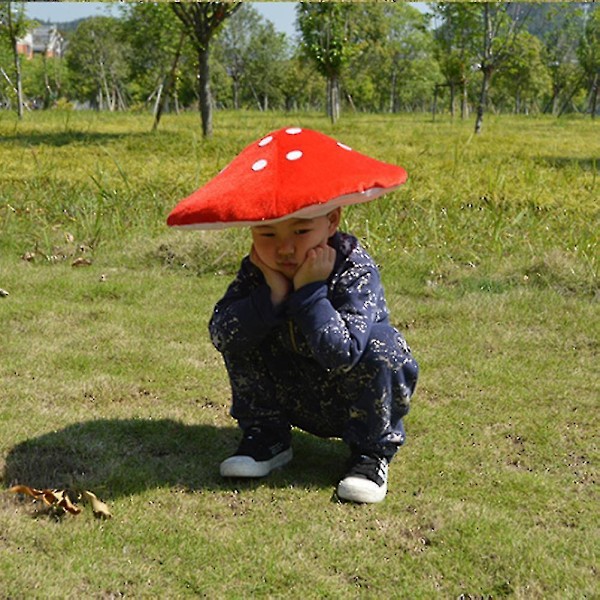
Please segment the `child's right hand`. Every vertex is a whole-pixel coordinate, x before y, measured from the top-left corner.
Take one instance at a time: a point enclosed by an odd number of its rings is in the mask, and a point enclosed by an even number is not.
[[[250,254],[250,259],[251,263],[261,270],[267,284],[271,290],[271,301],[274,306],[278,306],[286,299],[292,290],[294,284],[284,274],[269,267],[262,261],[256,252],[253,245]]]
[[[293,283],[296,290],[310,283],[327,280],[333,270],[335,262],[336,254],[335,250],[327,244],[323,244],[309,250],[304,261],[294,276]]]

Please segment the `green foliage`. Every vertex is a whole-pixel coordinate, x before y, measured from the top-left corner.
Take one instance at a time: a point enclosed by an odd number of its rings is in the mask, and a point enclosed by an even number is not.
[[[314,62],[319,72],[327,78],[339,77],[344,67],[358,49],[350,43],[351,34],[350,30],[353,14],[356,10],[356,5],[340,3],[319,3],[301,2],[297,8],[298,25],[301,32],[303,49]]]
[[[122,37],[123,22],[115,17],[92,17],[81,22],[71,39],[66,56],[67,65],[71,75],[71,84],[79,98],[87,100],[101,109],[106,108],[112,110],[125,108],[127,100],[125,82],[128,76],[129,68],[126,58],[130,52],[130,46]]]
[[[363,43],[361,52],[351,63],[348,70],[348,76],[344,78],[344,88],[351,96],[356,105],[362,109],[377,112],[398,112],[402,110],[418,110],[428,101],[435,82],[439,79],[439,68],[434,58],[432,46],[433,40],[431,31],[427,29],[428,17],[416,9],[408,5],[388,5],[383,3],[365,4],[365,14],[359,21],[371,24]]]
[[[590,80],[595,76],[597,77],[600,70],[600,12],[596,9],[590,11],[585,22],[584,32],[578,53],[580,64]]]
[[[463,119],[479,103],[484,65],[493,72],[489,96],[495,112],[551,112],[555,114],[590,110],[594,87],[595,64],[594,33],[598,10],[588,3],[555,4],[519,3],[489,5],[495,31],[492,53],[483,61],[483,3],[430,3],[431,14],[424,14],[407,3],[324,3],[297,3],[297,40],[280,33],[248,3],[231,5],[233,15],[216,19],[209,65],[213,105],[219,108],[320,109],[325,106],[332,117],[343,107],[362,112],[430,111],[436,95],[436,110],[455,112],[460,100]],[[191,13],[187,24],[194,30],[193,12],[201,7],[207,20],[196,18],[199,27],[210,22],[213,6],[180,7],[159,3],[124,3],[122,19],[109,19],[91,43],[89,25],[67,32],[72,50],[66,63],[52,59],[47,62],[48,70],[24,64],[24,92],[27,99],[51,106],[61,97],[73,104],[85,102],[115,110],[129,107],[135,110],[154,109],[160,92],[167,88],[168,109],[178,111],[196,106],[202,97],[198,88],[199,56],[191,34],[184,41],[171,85],[169,76],[177,51],[184,22],[176,18],[175,10]],[[0,64],[12,77],[12,59],[7,36],[0,35]],[[4,77],[0,77],[0,100],[14,104],[14,91]],[[95,56],[108,63],[105,74]],[[50,73],[50,93],[44,78]]]
[[[549,97],[551,93],[551,77],[544,63],[544,51],[542,42],[537,38],[526,32],[521,32],[516,38],[514,44],[514,52],[497,74],[498,94],[492,93],[493,103],[507,106],[512,98],[514,102],[514,112],[519,113],[533,110],[539,112],[543,108],[536,100]],[[501,93],[505,95],[504,102],[501,97]]]
[[[231,102],[227,105],[232,108],[255,107],[264,110],[272,106],[282,106],[284,102],[283,97],[285,93],[284,80],[289,63],[287,42],[284,34],[277,33],[271,23],[264,20],[251,5],[243,5],[229,20],[218,37],[214,46],[215,61],[227,74],[231,83]]]
[[[127,13],[123,19],[123,34],[129,42],[131,49],[127,56],[129,68],[129,85],[133,99],[138,102],[144,102],[147,98],[156,93],[157,89],[164,81],[173,61],[181,34],[181,24],[168,4],[160,3],[135,3],[128,7]],[[179,67],[178,76],[182,77],[182,70],[187,71],[189,77],[194,71],[194,60],[190,61],[186,54],[186,60]]]

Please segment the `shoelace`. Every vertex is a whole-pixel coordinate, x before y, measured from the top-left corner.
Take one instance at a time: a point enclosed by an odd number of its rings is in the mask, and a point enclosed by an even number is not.
[[[361,475],[372,481],[373,481],[379,485],[382,485],[385,479],[385,459],[364,455],[360,455],[350,470],[348,474],[352,476],[357,475]]]

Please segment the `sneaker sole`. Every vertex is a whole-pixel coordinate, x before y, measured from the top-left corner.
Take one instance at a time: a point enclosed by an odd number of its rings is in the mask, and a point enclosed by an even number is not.
[[[348,477],[340,481],[337,490],[337,495],[340,499],[360,503],[377,503],[383,501],[387,492],[387,483],[382,486],[378,486],[374,483],[362,477]]]
[[[292,448],[289,448],[267,461],[263,461],[259,462],[248,456],[232,456],[221,463],[220,468],[220,473],[222,477],[242,477],[254,478],[263,477],[269,474],[274,469],[284,466],[292,460],[293,456]]]

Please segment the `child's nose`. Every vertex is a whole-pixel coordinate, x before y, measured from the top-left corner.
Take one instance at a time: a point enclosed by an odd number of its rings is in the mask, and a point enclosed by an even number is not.
[[[284,255],[288,255],[293,253],[294,252],[294,248],[293,241],[290,239],[284,239],[279,243],[278,250],[279,254]]]

